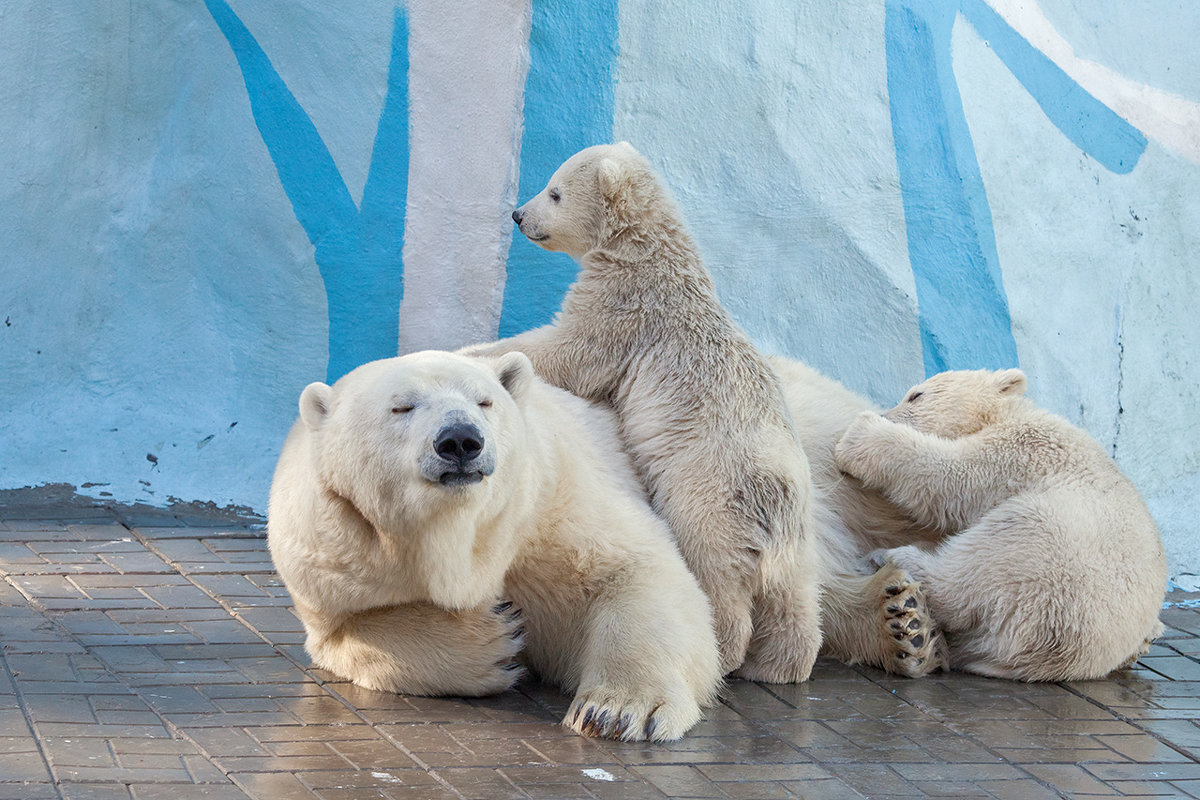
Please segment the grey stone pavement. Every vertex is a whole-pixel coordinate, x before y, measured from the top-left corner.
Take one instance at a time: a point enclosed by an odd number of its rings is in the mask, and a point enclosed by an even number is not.
[[[408,697],[362,690],[308,664],[300,625],[270,562],[261,525],[224,524],[199,515],[89,508],[0,508],[0,799],[225,798],[356,800],[360,798],[664,798],[1036,798],[1110,796],[1200,798],[1200,595],[1173,592],[1163,616],[1169,631],[1135,669],[1099,681],[1031,686],[954,674],[909,681],[823,659],[803,686],[730,683],[720,705],[683,741],[666,745],[626,744],[580,738],[557,725],[569,701],[554,689],[531,681],[504,695],[482,699]]]

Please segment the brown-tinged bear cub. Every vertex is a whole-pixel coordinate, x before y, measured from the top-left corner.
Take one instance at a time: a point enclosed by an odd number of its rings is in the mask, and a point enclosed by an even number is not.
[[[1133,662],[1163,630],[1158,618],[1168,577],[1160,534],[1140,495],[1101,446],[1085,432],[1025,398],[1026,378],[1020,370],[943,372],[914,387],[900,404],[885,414],[863,413],[844,435],[835,452],[840,468],[886,495],[919,522],[941,530],[948,537],[935,546],[908,545],[876,552],[872,560],[901,567],[922,585],[935,621],[947,639],[952,668],[994,677],[1050,681],[1098,678]]]

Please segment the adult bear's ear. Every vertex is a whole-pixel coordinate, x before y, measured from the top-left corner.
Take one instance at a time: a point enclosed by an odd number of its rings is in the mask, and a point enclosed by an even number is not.
[[[308,385],[303,391],[299,400],[299,407],[301,419],[310,430],[314,431],[321,427],[327,417],[332,397],[332,387],[320,382],[315,382]]]
[[[496,368],[497,376],[501,384],[515,400],[522,401],[535,376],[531,361],[524,353],[514,351],[501,356],[496,362]]]
[[[1023,395],[1027,388],[1027,379],[1025,373],[1019,369],[1005,369],[995,373],[994,378],[999,394],[1017,397]]]

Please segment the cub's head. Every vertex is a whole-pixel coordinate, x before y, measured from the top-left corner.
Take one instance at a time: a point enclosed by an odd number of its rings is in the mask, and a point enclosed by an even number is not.
[[[304,389],[299,402],[302,423],[308,429],[317,470],[323,483],[375,521],[418,512],[446,502],[465,504],[481,493],[486,494],[520,456],[525,424],[521,408],[534,376],[530,362],[522,353],[511,353],[496,359],[471,358],[446,352],[427,351],[368,363],[350,372],[333,386],[315,382]]]
[[[997,371],[948,371],[933,376],[910,389],[902,402],[883,415],[891,421],[908,425],[926,433],[952,439],[970,435],[1003,418],[1012,405],[1023,397],[1027,384],[1025,373],[1018,369],[1006,369]]]
[[[646,159],[625,141],[617,144],[592,146],[575,154],[560,166],[543,190],[514,212],[512,216],[525,236],[545,249],[567,253],[577,259],[603,243],[622,220],[636,213],[635,207],[650,206],[653,199],[662,195],[660,183]]]

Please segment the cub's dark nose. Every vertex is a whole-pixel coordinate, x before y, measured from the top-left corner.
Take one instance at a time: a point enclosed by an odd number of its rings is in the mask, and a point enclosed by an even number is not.
[[[514,222],[520,225],[523,218],[523,213],[518,209],[513,211],[512,218]]]
[[[485,441],[482,432],[475,425],[468,423],[455,423],[444,428],[438,433],[434,441],[434,451],[442,458],[460,465],[464,465],[478,457],[482,453]]]

